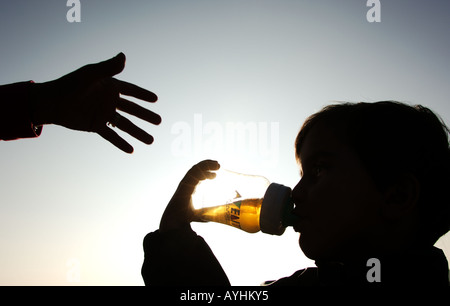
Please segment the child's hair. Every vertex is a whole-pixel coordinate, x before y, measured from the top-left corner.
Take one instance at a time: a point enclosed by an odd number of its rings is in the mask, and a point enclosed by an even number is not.
[[[384,101],[373,103],[344,103],[327,106],[317,113],[310,116],[303,125],[296,139],[296,156],[298,160],[301,146],[308,132],[318,121],[337,132],[337,137],[354,149],[373,178],[378,188],[383,190],[400,175],[411,174],[415,176],[420,185],[420,192],[418,204],[420,217],[420,232],[424,234],[423,238],[427,244],[433,244],[450,229],[450,152],[448,135],[449,130],[442,120],[428,108],[419,105],[411,106],[396,101]]]

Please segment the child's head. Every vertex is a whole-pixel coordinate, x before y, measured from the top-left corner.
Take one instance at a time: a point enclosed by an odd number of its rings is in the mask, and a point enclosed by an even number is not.
[[[301,217],[296,229],[301,232],[300,245],[307,256],[314,259],[356,256],[401,250],[419,245],[424,246],[433,245],[437,239],[448,231],[450,226],[450,153],[447,127],[433,112],[422,106],[410,106],[396,102],[379,102],[375,103],[338,104],[326,107],[306,120],[296,139],[296,155],[302,171],[302,178],[293,191],[293,198],[296,205],[295,213]]]

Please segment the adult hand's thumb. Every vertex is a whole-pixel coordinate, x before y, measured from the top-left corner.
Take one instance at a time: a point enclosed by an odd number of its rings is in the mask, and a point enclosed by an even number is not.
[[[123,53],[119,53],[118,55],[112,58],[105,61],[94,64],[90,64],[80,68],[84,76],[85,80],[92,81],[102,79],[107,77],[111,77],[119,73],[124,69],[126,57]]]

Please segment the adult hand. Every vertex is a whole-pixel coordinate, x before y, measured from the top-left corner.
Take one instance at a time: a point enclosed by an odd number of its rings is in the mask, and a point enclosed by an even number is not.
[[[135,125],[128,119],[116,112],[117,109],[156,125],[160,124],[162,118],[157,114],[121,97],[120,94],[131,96],[149,102],[157,102],[157,96],[153,93],[136,85],[112,78],[123,70],[125,65],[125,56],[122,52],[115,57],[99,63],[87,65],[58,79],[49,82],[32,84],[31,99],[32,118],[34,125],[55,124],[71,129],[97,133],[105,139],[126,153],[133,153],[133,147],[108,126],[116,127],[145,143],[150,144],[154,141],[153,137]]]
[[[192,167],[181,181],[171,200],[168,204],[162,217],[159,230],[162,232],[175,229],[179,229],[184,227],[194,220],[194,211],[192,203],[191,196],[197,185],[201,180],[214,178],[216,175],[213,171],[217,170],[221,167],[217,161],[209,160],[204,160]]]

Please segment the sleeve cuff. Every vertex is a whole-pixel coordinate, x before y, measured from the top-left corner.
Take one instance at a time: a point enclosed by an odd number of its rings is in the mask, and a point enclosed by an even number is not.
[[[27,82],[22,82],[0,86],[0,105],[2,109],[0,113],[0,140],[13,140],[21,138],[34,138],[40,136],[42,130],[42,126],[34,126],[32,122],[29,102],[30,100],[30,89],[34,81],[29,81]]]

